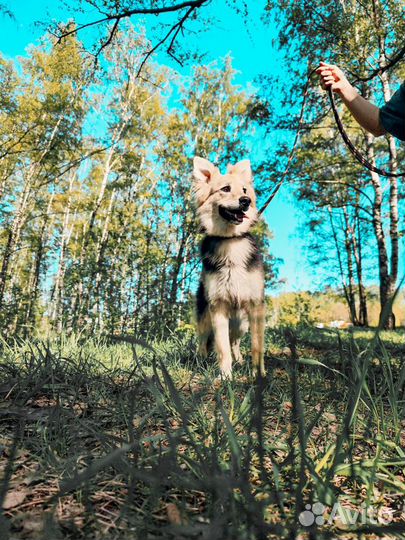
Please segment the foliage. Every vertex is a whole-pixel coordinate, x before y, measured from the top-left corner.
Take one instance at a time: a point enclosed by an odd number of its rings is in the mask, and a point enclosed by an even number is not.
[[[403,225],[399,216],[404,212],[403,201],[400,195],[403,185],[395,178],[386,179],[370,173],[355,161],[337,134],[326,97],[313,83],[310,87],[304,119],[303,133],[292,167],[293,190],[303,209],[303,232],[308,240],[309,261],[319,269],[324,268],[328,284],[343,289],[353,325],[368,326],[368,316],[365,284],[370,279],[380,281],[380,318],[389,305],[398,285],[398,265]],[[404,22],[402,1],[331,2],[322,0],[290,2],[268,0],[267,7],[269,20],[279,23],[278,45],[284,54],[291,80],[282,90],[284,117],[278,119],[277,126],[295,128],[296,119],[290,114],[302,100],[303,88],[310,70],[323,60],[340,65],[365,98],[380,104],[388,100],[403,78],[405,64],[399,63],[387,70],[392,57],[403,48]],[[396,172],[398,163],[402,163],[403,151],[390,135],[378,141],[370,134],[364,134],[346,111],[342,107],[340,113],[351,138],[369,160],[381,162],[388,156],[388,168]],[[270,88],[266,101],[272,102],[273,93],[279,100],[279,90],[274,84],[263,87]],[[283,162],[284,148],[273,161],[273,170],[277,170]],[[386,321],[387,326],[395,326],[395,319],[391,314]]]
[[[103,56],[103,63],[95,72],[74,33],[60,43],[50,38],[40,48],[32,48],[28,57],[19,64],[2,59],[0,74],[2,79],[0,144],[4,155],[0,165],[0,301],[1,328],[8,332],[26,335],[40,324],[44,329],[147,333],[168,327],[175,328],[181,320],[191,321],[192,291],[196,288],[199,238],[190,182],[191,159],[196,154],[205,155],[224,168],[227,164],[249,156],[256,122],[246,117],[254,96],[236,85],[230,58],[215,64],[196,66],[188,80],[181,80],[176,73],[151,63],[140,78],[137,74],[147,40],[128,24],[126,31],[118,34]],[[264,222],[256,230],[265,254],[268,283],[275,282],[277,261],[268,254],[269,232]],[[256,160],[254,168],[265,174],[263,163]]]
[[[288,292],[270,296],[267,298],[268,310],[267,318],[269,326],[276,327],[280,326],[313,325],[317,324],[327,327],[334,323],[340,326],[351,326],[350,312],[343,291],[331,289],[326,289],[320,292]],[[365,292],[367,300],[369,321],[370,326],[377,327],[379,322],[380,310],[378,290],[376,287],[366,287]],[[399,326],[405,326],[405,293],[401,291],[394,302],[393,311]]]
[[[272,301],[272,305],[270,309],[277,309],[277,313],[274,314],[277,322],[276,324],[281,326],[302,325],[306,325],[313,324],[316,319],[318,306],[314,301],[313,296],[308,292],[301,292],[297,293],[288,293],[283,295],[276,308],[276,302]]]

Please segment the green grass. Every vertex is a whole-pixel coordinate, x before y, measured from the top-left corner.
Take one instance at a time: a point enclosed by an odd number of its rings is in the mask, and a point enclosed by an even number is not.
[[[150,539],[156,538],[219,539],[316,538],[405,538],[405,456],[404,333],[340,332],[303,328],[294,330],[268,330],[266,341],[268,376],[265,381],[253,381],[248,363],[236,368],[233,382],[218,384],[215,361],[196,362],[194,336],[173,334],[167,341],[138,344],[80,337],[1,343],[0,426],[1,477],[0,496],[4,508],[0,523],[0,538],[79,538]],[[306,527],[299,522],[306,505],[317,502],[324,504],[323,524]],[[351,526],[345,517],[364,510],[385,517],[385,522],[357,519]]]

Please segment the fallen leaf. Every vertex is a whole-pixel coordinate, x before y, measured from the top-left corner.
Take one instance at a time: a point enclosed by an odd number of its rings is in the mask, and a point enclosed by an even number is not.
[[[22,490],[20,491],[11,491],[7,493],[3,502],[3,508],[4,510],[8,510],[20,505],[25,499],[27,495],[27,491]]]
[[[178,507],[173,503],[168,503],[166,506],[166,510],[168,521],[172,524],[177,525],[181,525],[182,521],[180,513]]]

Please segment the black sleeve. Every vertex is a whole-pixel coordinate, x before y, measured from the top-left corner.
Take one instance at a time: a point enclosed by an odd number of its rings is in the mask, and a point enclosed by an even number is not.
[[[385,130],[400,140],[405,141],[405,82],[400,87],[386,104],[380,108],[380,121]]]

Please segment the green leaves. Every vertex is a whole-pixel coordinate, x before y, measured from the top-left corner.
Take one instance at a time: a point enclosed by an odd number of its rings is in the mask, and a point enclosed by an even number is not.
[[[26,332],[42,319],[47,327],[126,332],[136,326],[164,334],[182,324],[192,322],[192,297],[198,266],[198,224],[196,220],[190,182],[190,163],[196,151],[212,157],[223,167],[247,155],[256,120],[248,118],[247,112],[252,96],[234,83],[234,72],[230,59],[206,66],[196,66],[187,80],[156,64],[144,65],[141,77],[136,76],[148,41],[128,23],[106,50],[97,71],[81,50],[81,44],[73,32],[59,43],[52,38],[30,51],[17,67],[3,59],[0,68],[2,84],[0,119],[4,119],[0,132],[4,157],[0,165],[0,202],[5,210],[0,230],[0,308],[7,297],[2,325],[14,332]],[[267,251],[266,227],[262,225],[258,233]],[[271,277],[275,262],[269,256],[266,267]],[[171,91],[177,100],[168,97]]]

